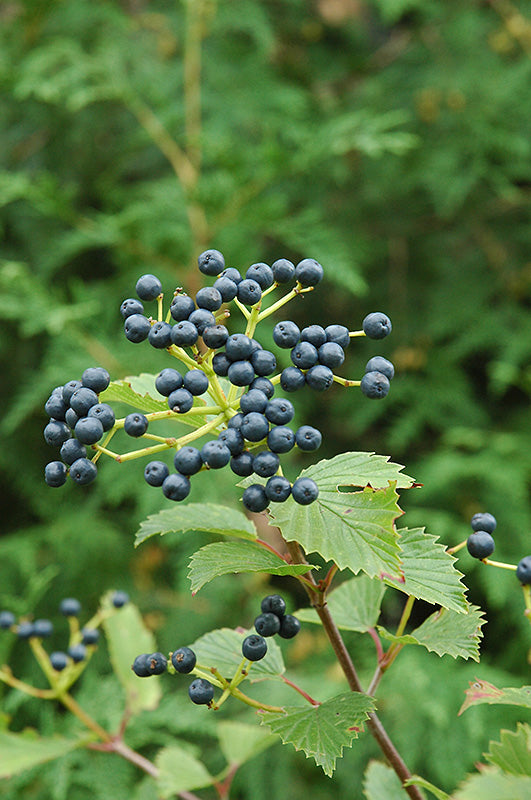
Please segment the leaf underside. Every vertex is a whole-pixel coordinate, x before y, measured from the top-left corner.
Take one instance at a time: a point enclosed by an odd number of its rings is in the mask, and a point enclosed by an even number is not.
[[[218,535],[229,536],[251,540],[256,538],[256,530],[254,525],[241,511],[228,507],[207,503],[189,503],[180,505],[176,508],[166,509],[156,514],[150,516],[142,522],[135,538],[135,548],[151,536],[172,533],[185,533],[189,531],[200,531]]]
[[[475,681],[470,683],[470,688],[465,692],[466,698],[459,712],[459,715],[472,706],[483,704],[504,704],[521,706],[527,708],[531,708],[531,686],[525,686],[518,688],[511,687],[500,689],[489,682],[475,679]]]
[[[371,579],[365,575],[360,575],[344,582],[327,595],[327,604],[338,629],[365,632],[376,625],[380,612],[380,607],[385,591],[385,585],[377,579]],[[295,616],[302,622],[321,624],[320,619],[315,610],[310,608],[304,608],[295,612]]]

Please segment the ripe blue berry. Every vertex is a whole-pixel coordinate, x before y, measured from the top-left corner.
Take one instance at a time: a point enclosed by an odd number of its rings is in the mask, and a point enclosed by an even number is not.
[[[314,324],[301,329],[300,340],[308,342],[318,348],[327,342],[327,336],[325,330],[320,325]]]
[[[192,312],[187,320],[195,325],[200,335],[202,335],[207,327],[212,327],[216,325],[216,321],[214,315],[206,309],[200,308]]]
[[[155,380],[155,386],[158,392],[165,397],[169,397],[170,394],[177,389],[181,388],[183,384],[183,379],[181,373],[177,370],[173,368],[164,368],[157,376]]]
[[[244,360],[239,361],[234,361],[228,366],[227,375],[228,378],[231,383],[236,386],[245,386],[250,384],[255,378],[255,371],[250,361]]]
[[[388,394],[390,387],[389,379],[382,373],[378,372],[369,372],[365,374],[361,380],[360,387],[363,394],[371,399],[380,399],[384,397]]]
[[[133,343],[139,343],[147,339],[151,326],[150,322],[144,315],[138,314],[132,314],[126,318],[124,325],[124,332],[127,339]]]
[[[203,468],[203,461],[200,450],[192,446],[184,446],[178,450],[174,457],[174,465],[176,470],[183,475],[188,476],[198,473]]]
[[[276,369],[277,363],[275,355],[270,351],[263,349],[259,349],[254,352],[251,357],[251,363],[257,376],[263,377],[272,374]]]
[[[228,373],[228,370],[231,364],[231,362],[227,356],[225,352],[221,352],[214,355],[212,361],[212,367],[215,374],[221,377],[226,377]],[[253,372],[254,375],[254,369]]]
[[[79,458],[83,458],[86,457],[86,449],[79,439],[73,438],[64,442],[60,450],[60,454],[62,459],[66,464],[70,465]],[[80,423],[83,420],[79,420]]]
[[[257,616],[254,621],[254,626],[257,633],[263,637],[269,637],[274,635],[280,631],[280,618],[274,614],[269,612],[270,613],[263,613]]]
[[[265,486],[265,491],[269,500],[273,502],[284,502],[291,495],[291,485],[289,480],[282,476],[275,475],[275,476],[269,478]]]
[[[318,364],[306,371],[305,382],[313,391],[324,391],[330,388],[333,383],[333,371],[327,366]]]
[[[66,383],[63,387],[62,392],[62,396],[65,403],[69,405],[71,397],[76,390],[82,387],[81,381],[73,380]]]
[[[226,430],[221,432],[218,436],[218,441],[220,442],[228,448],[232,456],[237,456],[244,450],[244,439],[239,429],[231,428],[227,428]]]
[[[85,370],[82,375],[82,385],[92,390],[97,394],[105,390],[109,386],[110,378],[108,371],[101,367],[92,367]]]
[[[282,617],[280,622],[280,626],[279,635],[281,638],[290,639],[294,637],[300,630],[301,624],[299,620],[295,617],[289,614]]]
[[[86,648],[84,644],[80,643],[73,645],[68,648],[68,655],[75,663],[79,663],[85,660],[86,656]]]
[[[257,634],[251,634],[244,639],[242,645],[242,653],[245,658],[253,662],[261,660],[267,654],[267,642],[263,637]]]
[[[115,415],[111,406],[105,403],[98,403],[90,408],[88,412],[88,417],[98,419],[102,425],[104,432],[109,430],[115,425]]]
[[[155,276],[151,274],[142,275],[137,281],[135,288],[137,294],[140,299],[146,301],[154,300],[162,293],[162,286],[160,280]]]
[[[94,444],[100,440],[104,432],[102,424],[97,418],[88,416],[80,418],[74,427],[74,433],[79,442],[85,445],[90,445]]]
[[[296,445],[303,451],[310,452],[318,449],[322,442],[322,435],[319,430],[311,426],[306,425],[298,428],[295,434]]]
[[[115,608],[121,608],[129,602],[129,596],[126,592],[118,590],[112,595],[111,602]]]
[[[338,344],[334,342],[326,342],[318,348],[318,357],[319,363],[333,369],[342,365],[345,359],[345,354],[343,348]]]
[[[299,478],[293,483],[292,490],[292,494],[294,501],[302,505],[307,505],[313,502],[317,499],[319,492],[317,485],[311,478]]]
[[[66,482],[67,476],[67,470],[65,464],[60,461],[52,461],[47,464],[45,468],[45,481],[48,486],[55,488],[62,486]]]
[[[167,671],[167,659],[165,655],[160,652],[156,652],[149,655],[146,660],[146,666],[148,671],[150,675],[160,675]]]
[[[178,293],[180,294],[175,295],[170,306],[170,313],[173,319],[177,322],[185,321],[195,309],[195,304],[193,299],[189,295]]]
[[[221,252],[215,249],[210,249],[201,253],[198,258],[198,265],[199,269],[203,274],[211,276],[217,276],[225,269],[225,259]]]
[[[180,388],[171,393],[168,398],[168,405],[171,410],[177,413],[186,413],[192,408],[194,403],[193,396],[186,388]]]
[[[478,513],[473,516],[471,520],[471,526],[474,531],[483,530],[491,534],[493,533],[497,525],[497,521],[493,515],[487,512]]]
[[[81,605],[79,601],[75,598],[64,598],[60,604],[59,609],[62,614],[67,617],[77,617],[81,610]]]
[[[225,269],[224,269],[220,276],[222,278],[227,278],[231,280],[238,285],[242,281],[242,277],[239,271],[236,268],[230,267]]]
[[[221,293],[214,287],[203,287],[196,294],[195,301],[199,309],[200,308],[206,309],[209,311],[217,311],[221,306],[223,301]]]
[[[263,392],[257,389],[250,389],[240,397],[240,409],[245,414],[251,412],[263,413],[268,405],[268,398]]]
[[[59,421],[64,421],[66,412],[68,408],[67,404],[64,399],[61,388],[58,387],[58,389],[53,391],[46,402],[44,408],[46,413],[49,417]]]
[[[271,399],[273,397],[275,388],[271,381],[265,377],[260,376],[256,377],[250,385],[250,389],[257,389],[261,391],[266,395],[267,399]]]
[[[135,659],[131,668],[134,673],[139,677],[149,677],[152,673],[150,672],[148,660],[149,660],[150,656],[149,654],[139,654]]]
[[[366,363],[365,372],[367,373],[375,371],[384,374],[390,382],[393,378],[395,372],[393,363],[381,356],[375,356]]]
[[[99,403],[98,395],[92,389],[85,387],[81,387],[72,394],[70,400],[70,406],[73,411],[81,417],[87,415],[91,407]]]
[[[257,281],[250,279],[243,279],[238,285],[238,290],[237,297],[239,301],[245,305],[253,306],[260,301],[262,294],[262,289]]]
[[[214,283],[214,288],[218,290],[222,298],[223,302],[230,302],[237,296],[237,283],[226,276],[220,276]]]
[[[287,392],[295,392],[304,386],[306,382],[305,374],[297,367],[291,366],[284,369],[281,374],[280,383],[282,389]],[[318,369],[321,367],[317,366],[312,369]]]
[[[182,674],[188,674],[193,670],[196,664],[196,656],[193,650],[188,647],[181,647],[172,653],[171,660],[172,664],[176,671]]]
[[[216,439],[205,443],[201,450],[201,456],[204,464],[208,467],[214,469],[222,468],[229,463],[231,456],[229,448],[220,441]]]
[[[172,327],[170,324],[163,321],[157,321],[152,325],[148,334],[148,341],[155,349],[164,349],[170,347],[172,343]]]
[[[11,612],[3,609],[0,613],[0,629],[6,630],[12,627],[15,623],[15,615]]]
[[[65,415],[65,420],[68,426],[72,429],[74,429],[77,422],[80,417],[73,409],[69,408]],[[90,414],[90,408],[89,411]]]
[[[293,419],[295,411],[293,405],[289,400],[282,398],[273,398],[267,405],[264,412],[267,419],[272,423],[276,425],[284,425],[288,423]]]
[[[185,373],[183,380],[183,385],[185,389],[195,396],[201,395],[208,390],[209,382],[207,375],[202,370],[196,369],[192,369]]]
[[[228,338],[228,331],[224,325],[217,325],[205,328],[203,335],[203,340],[206,346],[212,349],[216,349],[222,347],[226,342]]]
[[[137,412],[130,413],[132,414],[127,415],[124,421],[124,432],[135,438],[141,437],[148,429],[148,421],[146,416]]]
[[[250,412],[244,415],[240,430],[243,436],[247,441],[258,442],[265,438],[268,434],[269,428],[269,423],[264,415],[257,412]]]
[[[29,622],[20,622],[17,627],[16,631],[18,638],[26,640],[35,636],[33,623]]]
[[[367,337],[374,339],[381,339],[386,337],[392,330],[392,325],[390,319],[384,314],[380,312],[373,312],[366,316],[362,324],[363,330]]]
[[[288,426],[277,426],[270,431],[267,437],[267,442],[269,449],[276,453],[285,453],[290,451],[293,447],[295,443],[295,434]]]
[[[65,422],[52,419],[45,427],[43,433],[46,443],[55,447],[60,447],[65,441],[71,437],[71,432],[69,427]]]
[[[243,413],[239,412],[231,417],[227,423],[227,427],[233,429],[240,430],[245,416]]]
[[[520,583],[524,585],[531,584],[531,556],[526,556],[518,563],[516,571],[516,576]]]
[[[37,619],[33,624],[34,631],[33,635],[39,638],[47,638],[52,635],[53,631],[53,625],[51,621],[47,619]]]
[[[229,360],[234,362],[249,359],[253,353],[254,347],[253,342],[249,337],[244,334],[237,333],[228,337],[225,347],[226,354]]]
[[[265,290],[272,286],[274,282],[274,275],[270,266],[262,262],[260,262],[250,266],[246,273],[246,279],[250,279],[256,281],[260,286],[262,290]]]
[[[78,458],[70,467],[69,474],[73,481],[79,485],[87,485],[94,481],[97,475],[97,468],[95,464],[86,458]]]
[[[188,691],[189,696],[193,703],[200,705],[209,705],[213,699],[214,695],[214,688],[210,682],[202,678],[196,678],[190,685]]]
[[[64,653],[60,651],[55,651],[50,654],[50,663],[53,669],[59,672],[63,670],[67,667],[68,663],[68,656]]]
[[[195,344],[199,336],[198,328],[190,320],[185,320],[179,322],[171,328],[171,340],[174,345],[182,347],[191,346]]]
[[[275,594],[273,595],[269,595],[263,598],[261,602],[261,611],[264,613],[272,613],[281,618],[286,613],[286,604],[284,600],[279,594]]]
[[[263,486],[259,484],[253,484],[244,490],[242,497],[243,504],[249,511],[257,513],[263,511],[268,506],[269,502]]]
[[[276,324],[273,330],[273,338],[276,345],[282,348],[292,348],[299,342],[300,334],[300,330],[294,322],[290,321],[283,321]]]
[[[333,342],[339,344],[344,350],[348,347],[350,343],[349,331],[347,327],[337,324],[333,324],[326,327],[325,330],[328,342]]]
[[[230,461],[230,468],[235,474],[241,477],[247,477],[253,474],[253,456],[249,451],[244,451],[237,456],[233,456]]]
[[[308,369],[317,364],[318,358],[317,350],[313,345],[308,342],[299,342],[291,351],[291,360],[295,366],[302,370]]]
[[[261,477],[268,478],[275,475],[279,468],[280,460],[278,455],[268,450],[264,450],[254,456],[253,463],[253,472]]]
[[[278,284],[282,284],[290,282],[295,277],[295,267],[293,263],[286,259],[279,259],[272,264],[272,268],[274,279]]]
[[[81,631],[82,643],[87,646],[93,646],[97,644],[99,640],[100,634],[99,630],[85,627]]]
[[[164,481],[162,485],[162,491],[166,498],[175,501],[180,501],[185,499],[188,495],[190,491],[190,481],[187,477],[179,473],[172,473]]]
[[[493,553],[495,546],[494,540],[490,533],[480,530],[472,533],[467,540],[467,550],[473,557],[481,560],[489,557]]]
[[[144,311],[144,307],[142,303],[138,300],[134,298],[126,298],[122,303],[120,307],[120,314],[124,320],[130,316],[134,314],[138,314],[143,315]]]
[[[321,281],[324,272],[321,264],[315,260],[307,257],[298,263],[295,270],[295,278],[304,287],[317,285]]]

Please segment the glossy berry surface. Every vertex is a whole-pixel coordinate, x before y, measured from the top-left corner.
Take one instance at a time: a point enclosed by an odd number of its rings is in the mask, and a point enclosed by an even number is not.
[[[487,512],[481,512],[474,515],[471,520],[471,526],[474,531],[478,531],[481,530],[486,531],[492,534],[497,526],[497,522],[494,516]]]
[[[83,386],[91,389],[98,394],[103,391],[109,386],[110,378],[108,371],[101,367],[92,367],[85,370],[82,375],[81,381]]]
[[[289,480],[283,476],[275,475],[268,480],[265,486],[266,497],[267,496],[271,502],[284,502],[291,495],[291,485]]]
[[[531,556],[526,556],[518,563],[516,571],[516,576],[522,585],[527,585],[531,584]]]
[[[189,476],[195,474],[201,470],[203,466],[203,461],[200,450],[192,446],[185,446],[178,450],[174,457],[174,465],[176,470],[183,475]]]
[[[52,667],[55,671],[63,671],[67,667],[68,663],[68,656],[63,652],[59,651],[55,651],[50,654],[50,663]]]
[[[320,446],[322,442],[322,433],[317,429],[309,425],[305,425],[298,428],[295,434],[295,439],[297,447],[302,451],[309,452],[317,450]]]
[[[138,314],[143,315],[144,311],[144,307],[142,303],[138,300],[134,298],[126,298],[122,303],[120,307],[120,314],[124,320],[130,316],[134,314]]]
[[[361,380],[360,387],[363,394],[371,399],[380,399],[384,397],[388,394],[390,387],[389,379],[382,373],[378,372],[367,372]]]
[[[167,659],[165,655],[160,652],[156,652],[149,655],[146,660],[146,664],[150,675],[159,675],[164,673],[167,669]]]
[[[288,399],[280,398],[274,398],[267,403],[264,412],[267,419],[272,423],[276,425],[284,425],[288,423],[293,419],[295,412],[294,406]]]
[[[102,423],[95,417],[86,416],[79,419],[75,426],[74,431],[75,436],[78,441],[85,445],[92,445],[99,441],[102,437],[104,432]]]
[[[183,387],[187,390],[194,396],[198,396],[207,391],[209,384],[208,376],[201,370],[197,369],[192,369],[185,373],[183,377]]]
[[[34,635],[39,638],[47,638],[52,635],[53,631],[53,625],[51,621],[47,619],[37,619],[33,624],[34,631]]]
[[[133,663],[131,668],[134,673],[139,677],[147,677],[151,675],[148,662],[149,658],[149,654],[139,654],[135,659]]]
[[[249,511],[257,513],[266,509],[269,503],[269,501],[264,488],[261,484],[252,484],[245,489],[243,493],[242,500],[243,504]]]
[[[177,322],[188,320],[188,318],[195,309],[195,304],[193,299],[189,296],[185,294],[177,294],[173,299],[170,306],[170,313],[173,319]]]
[[[124,432],[135,438],[141,437],[148,429],[148,421],[145,415],[135,412],[126,416],[124,423]]]
[[[275,594],[272,595],[269,595],[263,598],[261,602],[261,611],[264,613],[272,613],[282,618],[286,611],[286,604],[282,596]]]
[[[87,652],[84,644],[79,643],[69,647],[67,652],[69,657],[75,662],[73,663],[79,663],[85,660]]]
[[[218,436],[218,441],[225,445],[229,449],[231,456],[237,456],[244,450],[244,440],[240,431],[234,428],[227,428],[226,430],[221,432]]]
[[[314,259],[307,258],[300,261],[295,268],[295,278],[303,287],[313,286],[317,285],[322,280],[324,272],[321,264]]]
[[[247,386],[255,379],[255,371],[250,361],[244,360],[231,362],[228,367],[227,376],[231,383],[236,386]]]
[[[81,605],[79,601],[75,598],[64,598],[60,603],[59,609],[62,614],[67,617],[77,617],[81,610]]]
[[[196,326],[190,320],[184,320],[173,326],[171,330],[171,340],[173,344],[182,347],[191,346],[195,344],[199,336],[199,332]]]
[[[157,376],[155,380],[155,387],[160,394],[167,397],[174,391],[182,387],[183,383],[183,378],[180,372],[173,368],[164,368]]]
[[[172,326],[164,321],[157,321],[152,325],[148,334],[148,341],[155,349],[164,349],[168,347],[172,344],[172,340],[171,336],[172,332]]]
[[[19,638],[25,640],[35,636],[33,623],[29,622],[22,622],[18,624],[16,633]]]
[[[250,412],[245,414],[240,428],[241,433],[246,440],[252,442],[259,442],[267,436],[269,431],[269,422],[263,414],[256,412]]]
[[[99,401],[98,395],[92,389],[82,386],[73,393],[70,399],[70,407],[80,416],[86,415],[92,406],[96,405]]]
[[[202,678],[197,678],[189,685],[188,693],[191,701],[198,705],[208,705],[213,700],[214,694],[214,688],[210,682]]]
[[[268,478],[275,475],[279,468],[280,460],[278,455],[269,450],[265,450],[255,454],[252,465],[254,473],[264,478]]]
[[[334,369],[342,365],[345,359],[345,354],[343,348],[338,344],[334,342],[326,342],[318,348],[318,359],[320,364],[327,366],[332,369]]]
[[[306,371],[305,382],[313,391],[325,391],[331,387],[333,383],[333,373],[329,366],[318,364]]]
[[[203,308],[212,311],[218,310],[223,302],[221,294],[215,287],[203,287],[196,294],[195,301],[198,308]]]
[[[265,613],[262,613],[255,618],[254,625],[256,632],[263,637],[269,637],[274,635],[280,631],[280,618],[276,615],[270,612]]]
[[[119,590],[114,592],[111,598],[112,605],[116,608],[121,608],[128,603],[130,599],[128,593]]]
[[[187,647],[181,647],[172,653],[171,660],[172,664],[176,671],[182,674],[188,674],[193,670],[196,664],[196,656],[193,650]]]
[[[267,654],[267,643],[262,635],[255,634],[251,634],[244,639],[242,645],[242,653],[244,657],[253,662],[261,660]]]
[[[284,369],[281,374],[280,383],[282,389],[287,392],[294,392],[300,389],[305,385],[306,381],[305,374],[297,367],[291,366]]]
[[[149,274],[144,274],[137,280],[135,288],[137,294],[140,299],[146,301],[155,300],[162,291],[162,286],[160,280],[155,275]]]
[[[299,478],[294,483],[292,487],[292,494],[294,501],[302,505],[307,505],[313,502],[317,499],[319,492],[317,485],[311,478]]]
[[[203,333],[203,340],[206,346],[212,349],[216,349],[224,346],[228,338],[228,332],[225,326],[221,325],[214,325],[216,326],[207,327]]]
[[[288,639],[292,638],[300,631],[301,624],[297,618],[289,614],[282,617],[280,623],[279,635],[281,638]]]
[[[349,329],[341,324],[331,324],[324,329],[327,337],[327,341],[337,343],[344,349],[348,347],[350,343]]]
[[[291,261],[282,258],[275,261],[271,266],[275,282],[281,284],[287,283],[293,280],[295,275],[295,266]]]
[[[381,339],[386,337],[392,330],[392,325],[388,316],[380,312],[373,312],[365,317],[363,321],[362,328],[367,337],[374,339]]]
[[[293,322],[288,320],[277,323],[274,327],[273,332],[273,338],[276,345],[282,348],[292,348],[299,342],[300,336],[300,328]]]
[[[84,644],[87,646],[92,646],[97,644],[99,640],[100,636],[100,631],[94,628],[88,628],[86,627],[81,630],[82,642]]]
[[[201,457],[204,464],[212,469],[218,469],[226,466],[229,462],[231,457],[231,453],[228,447],[219,440],[212,440],[204,444],[201,450]]]
[[[266,395],[258,389],[250,389],[240,397],[240,409],[244,414],[252,412],[264,413],[269,401]]]
[[[88,412],[88,418],[92,417],[100,421],[105,432],[109,430],[115,425],[115,415],[113,409],[108,404],[102,403],[98,403],[90,408]]]
[[[233,472],[240,477],[247,477],[253,474],[253,456],[249,451],[245,451],[237,456],[233,456],[230,461],[230,467]]]
[[[144,316],[140,314],[134,314],[126,318],[124,325],[124,332],[127,339],[133,343],[139,343],[147,339],[151,326],[149,320]]]
[[[394,377],[395,372],[394,365],[390,361],[381,356],[375,356],[366,363],[365,372],[379,372],[385,375],[390,382]]]
[[[193,407],[194,402],[193,395],[188,390],[183,387],[172,392],[168,398],[168,405],[171,410],[177,413],[185,413]]]
[[[70,467],[69,474],[73,481],[79,485],[87,485],[94,481],[97,475],[97,469],[96,465],[86,458],[78,458]]]
[[[190,493],[190,481],[187,477],[179,473],[172,473],[164,481],[162,485],[162,489],[164,496],[168,499],[175,501],[180,501],[185,499]]]
[[[467,549],[470,555],[481,560],[489,557],[493,552],[495,548],[495,543],[491,534],[486,531],[476,531],[469,536],[467,540]]]
[[[257,281],[250,279],[244,279],[238,285],[237,290],[238,288],[237,296],[239,301],[245,305],[253,306],[261,299],[262,293],[262,289]]]
[[[64,463],[60,461],[52,461],[47,464],[45,468],[45,481],[48,486],[56,488],[62,486],[66,482],[67,476],[67,469]]]
[[[199,269],[203,274],[211,276],[217,276],[225,269],[225,259],[221,252],[215,249],[210,249],[201,253],[198,258],[198,265]]]
[[[65,441],[71,437],[71,432],[69,427],[65,422],[52,419],[45,427],[43,433],[46,443],[55,447],[60,447]]]
[[[288,426],[279,426],[272,428],[267,437],[267,444],[272,452],[282,454],[288,452],[292,449],[295,443],[295,434]]]
[[[249,267],[246,273],[246,279],[250,279],[256,281],[260,286],[262,290],[265,290],[274,284],[274,276],[273,271],[270,266],[262,262],[253,264]]]

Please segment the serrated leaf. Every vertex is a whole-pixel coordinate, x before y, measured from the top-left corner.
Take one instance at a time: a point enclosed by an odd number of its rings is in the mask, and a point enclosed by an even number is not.
[[[398,496],[393,485],[383,489],[374,489],[368,487],[359,492],[347,493],[340,492],[334,487],[328,488],[318,482],[319,496],[315,502],[305,506],[295,503],[291,497],[278,508],[270,509],[273,523],[280,528],[285,539],[289,541],[297,541],[307,553],[320,553],[326,561],[333,560],[341,570],[347,568],[356,574],[362,570],[371,577],[387,574],[400,577],[400,552],[397,533],[393,523],[402,513],[397,503]],[[311,474],[309,469],[300,475]]]
[[[517,723],[517,731],[500,730],[500,742],[491,741],[489,752],[484,755],[489,762],[499,767],[505,772],[515,775],[522,775],[531,776],[531,728],[528,724]]]
[[[435,612],[426,619],[423,624],[408,634],[397,637],[387,631],[382,627],[378,627],[380,634],[389,641],[399,644],[414,644],[424,646],[429,652],[435,652],[440,656],[448,654],[455,658],[460,657],[466,660],[471,658],[479,662],[479,644],[481,636],[481,626],[485,621],[482,616],[482,612],[477,606],[470,606],[469,612],[465,614],[458,613],[452,610],[441,609]]]
[[[198,664],[207,668],[214,667],[228,680],[234,675],[242,660],[242,643],[245,637],[255,630],[250,631],[222,628],[210,632],[202,636],[190,645],[196,654]],[[267,639],[268,649],[266,655],[263,659],[252,664],[247,678],[252,682],[269,678],[277,678],[284,673],[285,668],[281,651],[278,645],[271,637]]]
[[[189,577],[193,594],[212,579],[221,575],[232,573],[260,572],[275,575],[298,575],[303,574],[312,568],[307,565],[293,564],[288,564],[282,559],[270,551],[256,544],[240,541],[234,542],[218,542],[207,545],[194,553],[190,560]]]
[[[363,786],[365,795],[368,800],[407,800],[408,796],[401,784],[399,779],[393,769],[385,764],[377,761],[371,761],[365,773]]]
[[[103,626],[107,639],[110,658],[114,671],[119,681],[126,691],[126,698],[127,708],[130,713],[137,713],[143,710],[150,710],[156,708],[162,695],[160,680],[156,675],[148,678],[140,678],[133,673],[131,667],[137,655],[144,653],[151,653],[157,650],[156,644],[152,633],[145,626],[143,620],[137,607],[133,603],[129,603],[116,613],[104,619]]]
[[[201,531],[218,535],[230,536],[247,539],[253,539],[257,537],[255,526],[243,513],[235,509],[214,504],[202,503],[190,503],[180,505],[176,508],[166,509],[154,515],[149,516],[146,520],[142,522],[135,538],[135,548],[151,536],[172,533],[185,533],[189,531]]]
[[[235,721],[221,721],[217,727],[217,734],[221,751],[229,765],[239,765],[249,760],[278,741],[275,735],[269,733],[261,727]]]
[[[112,401],[124,403],[142,412],[152,412],[169,410],[167,403],[156,391],[154,387],[154,376],[145,374],[138,376],[129,376],[121,380],[112,381],[108,387],[100,395],[100,402],[108,403]]]
[[[163,798],[172,798],[179,793],[205,787],[211,785],[214,780],[202,762],[197,759],[187,750],[177,745],[171,745],[160,750],[156,756],[155,763],[159,771],[156,781],[159,796]]]
[[[291,744],[298,750],[303,750],[308,758],[312,757],[329,777],[333,774],[337,758],[342,756],[343,748],[351,746],[353,739],[357,738],[359,730],[370,712],[374,710],[374,699],[361,693],[351,692],[329,699],[318,706],[287,707],[283,713],[266,713],[261,723],[268,726],[274,733],[278,734],[283,742]]]
[[[465,587],[461,580],[463,576],[454,566],[456,559],[446,551],[444,545],[438,543],[437,537],[426,533],[423,528],[406,529],[399,529],[402,565],[404,581],[400,582],[389,575],[382,577],[386,583],[409,595],[457,612],[467,613],[468,605],[465,596]]]
[[[335,622],[339,629],[365,632],[376,625],[380,612],[380,607],[385,591],[385,587],[382,582],[376,579],[371,579],[365,575],[361,575],[343,583],[327,595],[327,604]],[[311,608],[303,608],[295,612],[295,616],[302,622],[321,623],[320,619],[315,610]]]
[[[527,708],[531,708],[531,686],[526,686],[519,688],[512,687],[500,689],[489,682],[475,679],[475,681],[470,683],[470,688],[465,692],[466,699],[458,713],[459,715],[472,706],[483,704],[504,704],[521,706]]]
[[[72,739],[60,736],[54,737],[41,737],[34,731],[27,731],[16,733],[0,731],[0,778],[7,778],[32,767],[61,757],[86,743],[83,739]]]
[[[531,777],[510,775],[491,770],[485,770],[480,774],[471,776],[464,782],[453,796],[454,800],[492,800],[528,800],[531,796]]]
[[[346,452],[329,459],[322,460],[306,469],[301,474],[314,480],[323,491],[334,491],[338,488],[358,487],[387,488],[390,482],[396,484],[396,489],[411,488],[415,482],[413,478],[402,474],[403,466],[390,461],[388,456],[378,455],[372,452]]]

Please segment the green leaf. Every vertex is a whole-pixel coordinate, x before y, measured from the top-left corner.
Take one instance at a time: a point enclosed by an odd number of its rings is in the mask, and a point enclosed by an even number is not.
[[[410,779],[404,782],[404,786],[410,786],[412,785],[427,789],[437,800],[451,800],[450,796],[445,792],[435,786],[425,779],[417,775],[413,775]]]
[[[254,631],[237,630],[226,628],[222,628],[210,632],[200,637],[190,646],[196,654],[198,665],[209,668],[214,666],[225,678],[230,679],[235,673],[242,661],[242,643],[245,637]],[[270,637],[267,641],[268,645],[268,651],[263,659],[252,664],[249,673],[248,679],[252,682],[269,678],[278,678],[285,670],[281,651],[278,644]]]
[[[184,533],[190,531],[202,531],[218,535],[230,536],[248,539],[255,539],[257,535],[254,524],[241,512],[232,508],[209,503],[190,503],[180,505],[176,508],[166,509],[154,515],[149,516],[146,520],[142,522],[135,538],[135,548],[153,535],[164,535],[168,533]]]
[[[133,603],[129,603],[116,613],[104,619],[103,624],[108,643],[110,659],[115,673],[119,681],[126,691],[126,698],[127,708],[130,713],[137,713],[143,710],[150,710],[156,708],[160,700],[162,693],[160,686],[160,679],[156,676],[152,676],[148,679],[140,678],[133,673],[131,666],[139,653],[151,653],[156,651],[156,644],[152,633],[145,627],[143,620],[137,607]]]
[[[197,759],[187,750],[177,745],[171,745],[159,751],[155,760],[159,773],[156,779],[158,793],[163,799],[172,798],[180,792],[188,791],[205,787],[211,785],[214,780],[202,762]]]
[[[396,489],[411,488],[415,482],[413,478],[402,474],[403,466],[389,461],[389,457],[380,455],[370,452],[346,452],[327,460],[322,460],[303,471],[301,475],[312,478],[324,492],[336,491],[340,487],[358,487],[387,488],[390,482],[396,482]]]
[[[100,395],[100,402],[105,402],[107,403],[112,401],[121,402],[133,407],[138,411],[147,412],[153,412],[169,410],[167,403],[159,394],[156,390],[154,384],[154,376],[143,373],[138,376],[129,376],[121,380],[112,381],[108,387]]]
[[[46,738],[38,736],[35,731],[26,730],[20,733],[14,733],[0,730],[0,778],[7,778],[34,766],[62,757],[67,753],[85,744],[84,740],[79,738],[73,739],[58,736]]]
[[[221,751],[227,762],[230,766],[242,764],[278,741],[275,735],[269,733],[261,727],[235,721],[221,721],[217,727],[217,734]]]
[[[425,533],[423,528],[406,529],[399,529],[402,565],[405,580],[401,582],[388,575],[383,578],[386,583],[415,598],[459,612],[467,613],[468,607],[464,592],[466,587],[461,582],[462,574],[454,566],[456,559],[446,551],[444,545],[437,543],[437,537]]]
[[[408,796],[402,786],[398,777],[392,768],[378,761],[371,761],[365,773],[363,786],[365,795],[368,800],[407,800]]]
[[[479,662],[479,643],[482,635],[481,628],[485,621],[482,616],[482,612],[477,606],[470,606],[469,612],[465,614],[458,613],[452,610],[441,609],[435,612],[426,619],[424,623],[409,634],[397,637],[378,626],[381,635],[394,643],[423,645],[429,652],[435,652],[440,656],[448,654],[455,658],[460,657],[466,660],[471,658]]]
[[[491,800],[528,800],[531,796],[531,777],[523,776],[509,775],[492,770],[485,770],[481,774],[472,776],[465,781],[453,796],[454,800]]]
[[[521,706],[527,708],[531,708],[531,686],[526,686],[519,688],[512,688],[512,687],[500,689],[489,682],[475,679],[475,681],[470,683],[470,688],[465,692],[466,699],[458,713],[460,714],[472,706],[483,704],[504,704]]]
[[[490,741],[490,751],[485,755],[488,761],[510,774],[531,776],[531,727],[526,724],[518,723],[516,732],[505,730],[500,731],[501,742]]]
[[[307,565],[293,564],[288,564],[281,558],[265,548],[252,543],[236,541],[211,543],[195,552],[190,559],[190,567],[188,576],[191,582],[192,593],[194,594],[209,581],[218,576],[231,573],[254,572],[266,573],[274,575],[298,575],[306,573],[312,568]]]
[[[316,501],[305,507],[295,503],[291,497],[278,508],[270,509],[273,523],[280,528],[285,539],[289,541],[297,541],[307,553],[320,553],[326,561],[333,560],[341,570],[347,568],[356,573],[363,571],[371,577],[387,574],[400,576],[400,552],[397,533],[393,523],[402,513],[397,504],[398,497],[393,485],[383,489],[374,489],[367,487],[361,491],[352,493],[339,492],[335,486],[318,482],[319,496]],[[303,476],[310,475],[311,469],[301,472]]]
[[[331,592],[327,597],[328,606],[336,624],[340,629],[364,632],[376,625],[380,612],[380,607],[385,591],[385,587],[381,581],[368,578],[367,576],[361,575],[345,582]],[[314,609],[304,608],[295,612],[295,616],[302,622],[320,623],[320,619]]]
[[[337,758],[342,756],[344,747],[350,747],[354,738],[357,738],[359,730],[369,713],[374,710],[374,700],[366,695],[354,692],[349,692],[330,699],[317,706],[287,707],[283,713],[266,713],[261,723],[266,725],[286,743],[292,744],[296,750],[303,750],[308,758],[313,758],[318,766],[322,767],[326,775],[331,776],[335,768]]]

